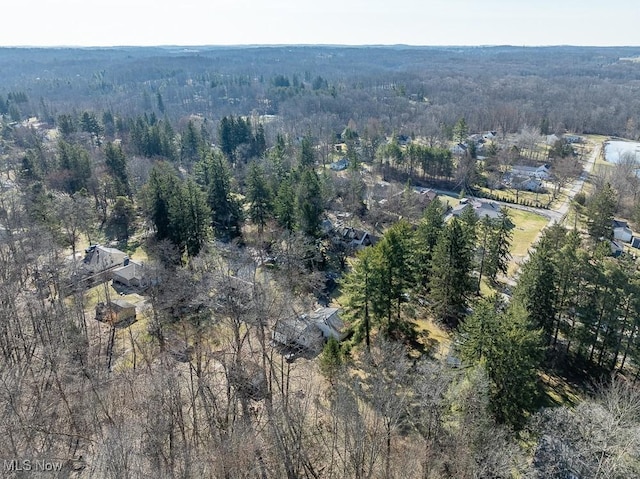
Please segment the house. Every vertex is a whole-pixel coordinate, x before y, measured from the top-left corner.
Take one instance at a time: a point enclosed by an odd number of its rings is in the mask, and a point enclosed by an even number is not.
[[[491,219],[498,219],[501,215],[501,206],[494,202],[487,202],[475,200],[476,201],[463,201],[460,204],[454,207],[447,216],[447,220],[453,217],[460,217],[467,208],[472,208],[478,218],[483,219],[485,216]]]
[[[358,249],[375,244],[377,242],[378,238],[365,231],[346,226],[340,226],[336,228],[337,238],[341,241],[348,243],[351,246]]]
[[[339,160],[330,164],[330,169],[334,171],[342,171],[348,168],[349,163],[346,157],[344,157]]]
[[[621,242],[617,241],[609,241],[611,249],[612,256],[617,257],[619,257],[623,252],[624,254],[624,246]]]
[[[274,326],[272,334],[272,340],[276,343],[293,349],[309,351],[313,353],[319,353],[327,340],[332,337],[337,340],[342,340],[346,335],[346,328],[339,316],[339,308],[320,307],[311,313],[296,317],[278,320]]]
[[[327,340],[332,337],[340,342],[346,335],[346,329],[344,323],[339,316],[339,308],[320,307],[308,315],[307,319],[313,324],[315,324],[322,333],[324,338]]]
[[[424,198],[428,205],[431,201],[433,201],[437,196],[437,194],[433,189],[429,188],[421,187],[417,186],[413,188],[413,191],[417,193],[422,198]]]
[[[550,177],[550,169],[549,165],[534,166],[514,165],[511,169],[511,174],[514,176],[543,179],[544,180],[548,180]]]
[[[280,319],[275,323],[272,334],[272,339],[274,342],[291,349],[298,350],[309,351],[316,354],[321,351],[324,344],[324,337],[322,331],[314,324],[310,323],[303,317],[295,318]]]
[[[406,146],[411,143],[412,140],[411,139],[409,136],[402,134],[396,136],[396,140],[399,146]]]
[[[544,185],[540,179],[536,178],[530,178],[514,177],[511,179],[511,183],[514,188],[519,190],[535,192],[539,193],[545,191]]]
[[[457,143],[457,144],[451,147],[450,150],[454,155],[461,156],[467,153],[468,147],[463,143]]]
[[[624,253],[624,244],[618,241],[613,241],[609,240],[611,251],[612,256],[617,258],[618,257],[623,253]]]
[[[585,139],[580,136],[576,135],[564,135],[563,137],[566,142],[570,144],[581,143],[585,142],[584,141],[584,140]]]
[[[112,272],[112,278],[114,282],[129,287],[136,287],[143,288],[148,285],[143,264],[130,260],[129,260],[127,265],[114,269]]]
[[[136,319],[136,307],[134,304],[122,299],[114,299],[105,304],[106,303],[101,302],[96,305],[96,319],[100,321],[109,323],[112,325],[116,325],[126,321],[127,322],[134,322]]]
[[[92,245],[85,250],[86,255],[83,261],[82,268],[86,273],[95,274],[103,272],[116,267],[128,264],[129,258],[127,254],[117,249],[107,247],[100,245]]]
[[[483,139],[488,140],[492,140],[497,137],[497,131],[490,131],[486,132],[482,135]]]
[[[560,138],[556,135],[555,134],[551,134],[546,136],[546,141],[547,145],[551,145],[551,146],[555,145],[557,141],[559,141]]]
[[[629,227],[627,221],[615,220],[612,221],[613,233],[613,239],[629,243],[632,241],[633,236],[633,232]]]
[[[627,221],[617,220],[612,220],[613,236],[614,240],[617,240],[629,243],[632,241],[633,236],[633,232],[629,227]]]

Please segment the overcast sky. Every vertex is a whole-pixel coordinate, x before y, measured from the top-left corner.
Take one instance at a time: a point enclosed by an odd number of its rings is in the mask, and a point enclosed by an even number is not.
[[[623,45],[640,46],[640,0],[634,0],[355,0],[178,0],[6,0],[0,11],[0,46],[32,45],[42,46],[186,45],[299,44],[351,44],[470,45]]]

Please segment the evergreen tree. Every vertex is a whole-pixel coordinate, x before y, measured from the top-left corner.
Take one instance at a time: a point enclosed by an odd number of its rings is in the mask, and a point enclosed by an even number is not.
[[[595,241],[601,238],[608,239],[613,239],[613,227],[612,223],[617,205],[617,196],[610,183],[606,183],[604,187],[595,193],[587,205],[586,213],[587,217],[587,225],[589,234]]]
[[[401,220],[386,231],[384,237],[375,247],[381,259],[378,263],[380,269],[379,274],[380,281],[378,285],[379,291],[374,304],[374,312],[381,319],[386,319],[385,332],[389,337],[400,333],[412,338],[414,332],[410,325],[402,321],[402,306],[407,300],[407,296],[413,285],[411,257],[411,227],[407,222]]]
[[[468,126],[464,117],[461,117],[456,123],[453,128],[453,137],[456,142],[461,143],[465,141],[468,136],[469,132]]]
[[[454,217],[444,228],[438,240],[433,253],[431,275],[429,282],[429,298],[432,312],[436,318],[452,326],[456,325],[466,312],[468,297],[471,292],[475,290],[475,284],[471,276],[473,264],[472,247],[459,220]]]
[[[299,161],[300,167],[303,169],[312,168],[315,166],[316,156],[310,137],[306,136],[301,140],[301,145]]]
[[[186,129],[181,137],[181,160],[195,161],[199,159],[201,149],[203,145],[203,141],[199,131],[196,128],[194,123],[191,119],[187,125]]]
[[[208,238],[208,234],[211,217],[211,211],[206,200],[206,195],[193,180],[187,180],[183,187],[182,194],[184,200],[179,211],[172,212],[172,215],[182,215],[184,218],[184,226],[180,233],[180,245],[185,247],[189,256],[193,257],[197,255]]]
[[[251,163],[247,180],[247,200],[249,204],[249,215],[253,223],[257,225],[260,233],[262,233],[264,227],[272,214],[273,210],[271,195],[263,169],[255,161]]]
[[[89,154],[86,150],[79,145],[60,140],[58,143],[58,175],[55,179],[56,183],[55,187],[68,193],[73,194],[82,190],[88,190],[89,181],[92,175],[92,166]]]
[[[523,426],[528,413],[533,412],[536,401],[538,389],[537,382],[537,369],[542,359],[541,331],[532,328],[524,307],[516,301],[512,302],[507,310],[503,312],[504,306],[494,297],[478,301],[473,313],[466,318],[461,325],[459,335],[461,356],[464,361],[470,364],[479,364],[484,367],[491,383],[490,394],[490,406],[497,420],[519,429]]]
[[[371,338],[371,332],[374,325],[374,304],[380,291],[380,268],[381,258],[378,250],[373,247],[364,249],[358,252],[351,269],[341,280],[341,289],[342,295],[339,302],[343,307],[345,319],[353,330],[355,342],[359,342],[364,338],[367,349],[370,352]]]
[[[323,374],[332,384],[342,366],[342,357],[338,341],[334,337],[330,337],[324,347],[319,359],[319,367],[322,374]]]
[[[66,138],[77,131],[76,126],[74,119],[71,115],[67,114],[60,114],[57,119],[57,123],[58,129],[63,138]]]
[[[108,221],[107,231],[119,241],[128,241],[128,240],[132,233],[136,215],[134,205],[131,199],[125,196],[117,196]]]
[[[324,208],[322,191],[320,179],[315,171],[311,169],[305,169],[301,176],[296,198],[297,208],[297,215],[298,225],[301,231],[310,236],[314,237],[318,234]]]
[[[151,172],[149,181],[145,187],[145,203],[148,214],[156,229],[156,236],[158,240],[168,239],[182,252],[186,253],[190,257],[196,256],[207,239],[211,216],[211,212],[206,201],[206,195],[193,180],[182,182],[171,166],[166,163],[158,163]]]
[[[208,154],[198,165],[200,180],[204,185],[208,193],[208,203],[212,213],[212,223],[216,237],[225,241],[229,241],[241,235],[242,212],[240,203],[233,194],[231,187],[231,176],[226,163],[220,155]]]
[[[120,144],[116,143],[108,142],[105,148],[105,164],[109,174],[113,178],[117,197],[118,196],[131,196],[131,191],[129,186],[127,168],[127,163],[125,155]]]
[[[172,196],[181,191],[180,181],[175,172],[167,163],[161,162],[155,165],[150,174],[148,183],[145,186],[144,197],[147,213],[156,229],[156,239],[161,240],[167,239],[173,240],[177,237],[170,212],[170,204]],[[178,203],[174,200],[173,204]]]
[[[513,225],[510,220],[507,209],[503,209],[499,218],[495,219],[491,219],[486,216],[480,221],[479,246],[480,261],[478,285],[478,293],[480,290],[480,285],[483,274],[491,283],[495,283],[498,273],[507,274],[509,263],[511,256],[509,251],[511,243]]]
[[[165,113],[165,105],[163,99],[163,98],[160,92],[157,92],[156,97],[157,103],[157,107],[160,113],[163,114]]]
[[[556,290],[555,285],[556,273],[550,246],[546,241],[540,241],[535,251],[531,253],[529,259],[522,267],[518,283],[514,292],[514,297],[526,310],[532,323],[543,330],[547,344],[551,343],[554,331],[555,309],[555,298]]]
[[[91,135],[92,141],[96,140],[99,146],[100,144],[100,136],[103,132],[103,128],[96,116],[93,112],[84,111],[80,119],[80,127],[83,132],[87,132]]]
[[[431,274],[431,264],[434,251],[444,225],[444,206],[437,196],[428,206],[424,211],[422,220],[419,223],[414,235],[414,256],[413,260],[416,284],[417,289],[421,294],[427,292],[427,288]]]
[[[296,223],[295,203],[296,197],[289,178],[285,178],[281,183],[276,196],[274,207],[275,215],[278,222],[282,227],[291,232],[295,229]]]

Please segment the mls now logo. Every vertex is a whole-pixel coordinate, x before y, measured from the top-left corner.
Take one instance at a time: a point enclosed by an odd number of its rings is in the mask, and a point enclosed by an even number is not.
[[[56,472],[62,470],[62,462],[59,462],[47,460],[20,460],[15,459],[11,460],[3,460],[3,468],[4,472],[19,472],[26,471],[49,472]]]

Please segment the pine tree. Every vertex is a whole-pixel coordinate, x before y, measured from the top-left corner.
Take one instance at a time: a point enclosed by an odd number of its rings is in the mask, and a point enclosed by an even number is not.
[[[431,277],[429,283],[429,299],[432,312],[436,318],[452,326],[456,325],[466,312],[468,297],[475,287],[471,274],[473,265],[472,246],[468,241],[468,237],[458,219],[454,217],[445,227],[433,252]]]
[[[529,259],[522,267],[520,277],[513,296],[526,310],[532,323],[543,330],[547,344],[551,343],[553,336],[554,328],[556,296],[556,272],[550,245],[544,241],[540,241],[535,251],[531,254]]]
[[[105,147],[105,164],[110,175],[113,179],[116,193],[117,196],[124,196],[131,197],[131,190],[129,185],[127,169],[127,160],[120,144],[116,143],[108,142]]]
[[[418,226],[414,235],[413,259],[416,285],[417,291],[421,294],[426,293],[431,273],[431,263],[434,250],[444,225],[444,206],[437,196],[428,206],[423,213],[423,217]]]
[[[182,134],[181,139],[180,151],[182,160],[194,161],[198,159],[200,155],[200,151],[203,145],[203,140],[199,132],[196,128],[194,122],[190,120],[184,133]]]
[[[456,142],[461,143],[465,141],[469,133],[469,129],[464,117],[461,117],[456,123],[453,129],[453,137]]]
[[[240,203],[233,194],[231,186],[231,176],[226,163],[220,155],[208,154],[198,166],[200,181],[203,182],[208,194],[207,201],[212,212],[212,223],[216,237],[225,241],[229,241],[241,235],[242,212]]]
[[[603,188],[598,191],[591,199],[588,203],[586,211],[587,219],[587,225],[589,234],[595,241],[601,238],[608,239],[612,239],[613,231],[613,227],[612,223],[617,205],[617,196],[610,183],[606,183]]]
[[[480,248],[482,255],[480,266],[478,292],[480,287],[480,282],[483,274],[491,283],[495,283],[498,273],[507,274],[509,263],[511,258],[510,251],[513,225],[509,217],[507,209],[503,209],[499,218],[492,220],[487,217],[481,221],[482,232],[480,234],[482,241]]]
[[[175,239],[175,229],[172,223],[170,211],[170,204],[172,196],[181,190],[180,181],[175,172],[167,163],[160,162],[153,167],[143,193],[146,210],[148,215],[156,230],[156,236],[158,240],[169,239]]]
[[[534,410],[538,390],[537,381],[537,369],[542,359],[541,331],[533,328],[528,318],[525,308],[514,300],[504,312],[504,305],[494,297],[481,299],[477,304],[473,313],[464,320],[460,327],[459,340],[460,344],[459,349],[463,360],[469,364],[480,364],[486,371],[491,383],[490,394],[490,404],[494,415],[499,422],[508,424],[518,429],[523,426],[528,413]]]
[[[374,303],[374,310],[378,317],[386,319],[385,332],[389,337],[400,333],[412,338],[414,332],[410,325],[402,321],[402,306],[407,300],[407,296],[413,285],[411,254],[411,226],[405,221],[401,220],[386,231],[384,237],[375,247],[382,260],[378,262],[380,269],[379,295]]]
[[[301,147],[299,161],[300,166],[302,169],[313,168],[315,164],[316,157],[310,137],[306,136],[301,140]]]
[[[315,237],[318,233],[324,208],[322,191],[320,179],[315,171],[310,168],[302,172],[298,188],[296,201],[298,226],[302,232],[310,236]]]
[[[354,342],[359,342],[364,338],[368,352],[370,350],[372,329],[377,322],[373,314],[376,297],[380,291],[380,265],[381,259],[378,250],[372,247],[359,251],[350,271],[340,281],[342,294],[339,302],[343,307],[343,316],[354,332]]]
[[[291,232],[293,231],[296,225],[295,202],[295,194],[290,182],[289,178],[285,178],[281,183],[277,193],[274,206],[276,219],[282,227]]]
[[[342,365],[342,357],[338,341],[331,336],[324,347],[319,359],[319,366],[321,372],[332,384]]]
[[[197,255],[207,239],[211,220],[211,212],[207,204],[205,194],[193,180],[182,181],[168,163],[158,163],[152,170],[149,181],[145,187],[145,203],[148,214],[156,229],[156,236],[158,240],[168,239],[182,252],[186,252],[189,257],[193,257]]]
[[[258,226],[259,232],[262,233],[264,227],[272,214],[273,210],[271,195],[263,169],[255,161],[251,163],[247,180],[247,200],[249,204],[249,215],[253,223]]]
[[[198,254],[208,238],[209,227],[211,220],[211,211],[206,200],[206,195],[193,180],[187,180],[183,188],[182,194],[184,197],[184,208],[179,211],[172,212],[172,215],[185,215],[184,227],[180,234],[181,237],[180,246],[185,246],[189,256],[193,257]]]

